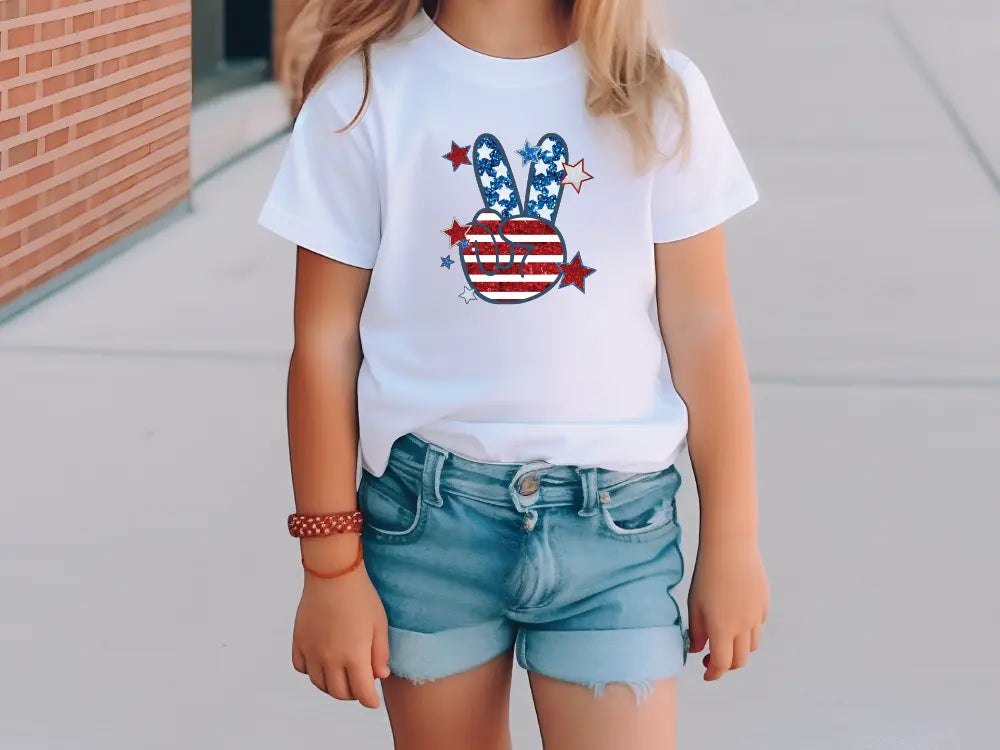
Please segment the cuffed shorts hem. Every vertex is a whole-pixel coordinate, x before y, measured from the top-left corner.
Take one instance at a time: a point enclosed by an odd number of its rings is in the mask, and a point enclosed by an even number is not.
[[[682,669],[686,660],[685,639],[681,628],[676,626],[608,630],[549,631],[526,628],[520,630],[517,637],[516,654],[519,665],[527,670],[552,678],[600,689],[605,685],[618,682],[633,685],[648,685],[654,681],[675,677]]]
[[[470,670],[487,662],[512,648],[516,637],[516,627],[512,622],[498,621],[469,627],[457,628],[431,633],[422,633],[390,626],[388,631],[390,655],[389,665],[391,674],[415,682],[424,682],[442,678]]]

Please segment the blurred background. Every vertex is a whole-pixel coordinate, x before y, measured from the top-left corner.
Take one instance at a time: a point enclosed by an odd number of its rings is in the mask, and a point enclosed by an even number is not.
[[[338,747],[390,748],[385,715],[325,699],[289,667],[290,633],[300,574],[296,550],[281,529],[291,504],[284,425],[284,382],[290,345],[294,249],[255,226],[256,215],[285,144],[299,59],[284,48],[301,0],[181,0],[0,0],[0,749],[268,748],[323,741]],[[763,201],[729,228],[731,275],[754,385],[759,447],[762,539],[775,599],[763,648],[746,669],[705,687],[695,658],[680,680],[680,747],[714,750],[991,750],[997,747],[995,714],[1000,685],[997,648],[1000,505],[995,469],[1000,431],[1000,2],[988,0],[673,0],[674,42],[703,68],[760,187]],[[516,748],[540,748],[524,677],[518,674],[512,711]],[[686,554],[694,561],[698,509],[690,480],[680,502]],[[291,41],[307,49],[311,23],[305,15]]]

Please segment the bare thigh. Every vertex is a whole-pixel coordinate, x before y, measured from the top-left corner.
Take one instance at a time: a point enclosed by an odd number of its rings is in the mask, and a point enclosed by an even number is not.
[[[464,673],[416,685],[402,678],[391,677],[382,681],[383,694],[393,734],[395,750],[510,750],[509,707],[512,666],[512,652],[508,652],[488,662]]]
[[[656,682],[649,696],[637,704],[636,695],[628,685],[617,683],[608,685],[601,697],[596,697],[592,689],[585,686],[557,680],[530,672],[530,683],[545,750],[669,750],[676,750],[676,679],[670,679]]]

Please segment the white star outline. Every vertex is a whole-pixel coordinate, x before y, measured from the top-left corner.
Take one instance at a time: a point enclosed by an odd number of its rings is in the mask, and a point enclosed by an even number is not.
[[[459,298],[464,300],[466,305],[478,298],[474,290],[464,285],[462,292],[458,296]]]
[[[579,195],[583,183],[592,179],[594,176],[586,172],[584,166],[584,158],[581,158],[576,164],[568,164],[567,162],[560,160],[559,165],[565,174],[560,184],[565,185],[571,185]]]

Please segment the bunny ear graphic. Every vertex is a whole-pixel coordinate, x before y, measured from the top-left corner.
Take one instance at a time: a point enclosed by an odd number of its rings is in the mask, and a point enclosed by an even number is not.
[[[485,208],[495,212],[503,219],[522,214],[523,208],[519,194],[508,159],[498,138],[490,133],[483,133],[476,140],[473,147],[474,168],[477,184],[483,199]]]
[[[566,174],[561,164],[568,159],[568,150],[565,140],[556,133],[548,133],[541,138],[533,152],[537,152],[537,159],[532,162],[529,174],[527,189],[527,213],[550,222],[555,222],[565,185],[560,184]]]

